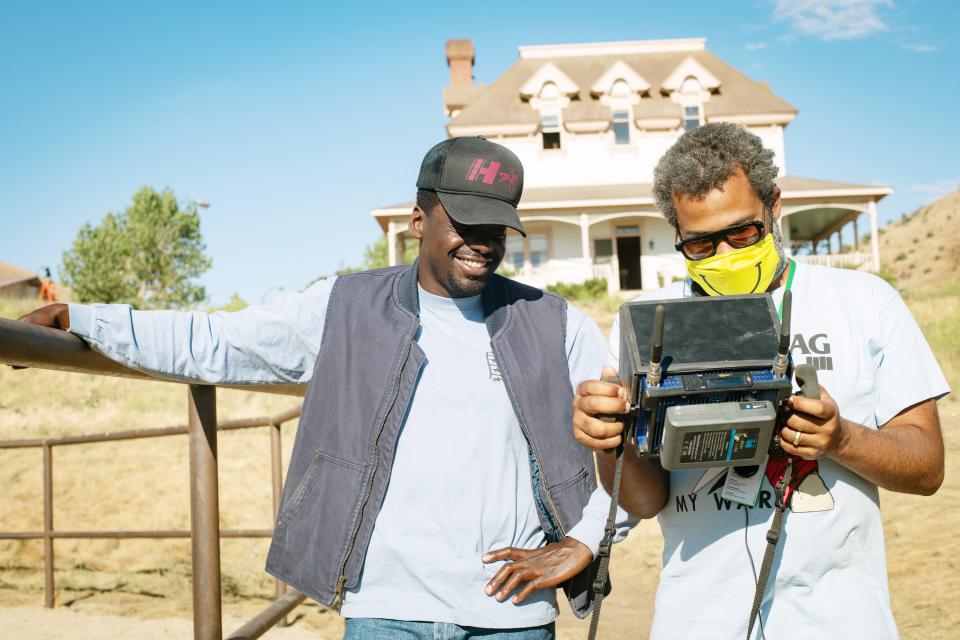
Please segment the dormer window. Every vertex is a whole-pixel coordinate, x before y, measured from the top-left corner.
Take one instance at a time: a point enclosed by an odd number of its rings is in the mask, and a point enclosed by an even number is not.
[[[559,127],[559,117],[555,115],[543,115],[541,120],[542,140],[542,148],[548,150],[561,148],[560,132]]]
[[[630,115],[634,97],[629,85],[624,80],[617,80],[611,88],[608,101],[613,113],[613,119],[612,126],[615,145],[626,145],[630,143]]]
[[[553,63],[547,62],[540,67],[520,88],[519,92],[522,100],[528,101],[531,108],[539,113],[541,142],[543,150],[560,150],[562,143],[561,133],[562,123],[562,111],[570,105],[571,97],[579,94],[580,88]]]
[[[543,86],[538,96],[541,121],[542,148],[546,150],[561,149],[560,121],[561,122],[562,95],[557,85],[551,82],[547,82]]]
[[[720,87],[720,80],[693,57],[691,56],[683,60],[664,81],[661,86],[661,91],[668,92],[673,102],[679,105],[682,129],[687,130],[695,129],[704,123],[704,104],[710,100],[712,94],[718,92]]]
[[[678,102],[680,103],[682,111],[682,128],[687,131],[697,128],[703,124],[702,115],[702,107],[703,97],[705,93],[703,88],[699,81],[693,76],[689,76],[683,82],[679,91]]]
[[[618,60],[608,68],[606,72],[592,85],[591,90],[592,95],[599,98],[601,104],[609,108],[612,115],[611,131],[614,145],[629,145],[631,141],[632,116],[635,105],[639,104],[641,95],[648,91],[651,86],[636,71],[622,60]]]
[[[615,144],[620,145],[628,145],[630,142],[630,112],[627,110],[618,111],[617,109],[613,113],[613,121],[612,125]]]

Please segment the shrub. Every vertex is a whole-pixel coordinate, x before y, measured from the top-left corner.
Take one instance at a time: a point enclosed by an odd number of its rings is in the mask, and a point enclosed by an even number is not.
[[[606,279],[590,279],[578,284],[558,283],[554,285],[548,285],[544,288],[550,292],[570,300],[580,301],[597,300],[607,297],[607,283]]]
[[[895,288],[897,287],[897,279],[893,272],[886,266],[882,266],[876,273],[876,275],[884,280],[889,284]]]

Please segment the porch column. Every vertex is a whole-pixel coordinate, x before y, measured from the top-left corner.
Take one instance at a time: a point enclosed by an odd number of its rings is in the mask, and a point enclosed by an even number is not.
[[[873,200],[868,203],[868,211],[870,215],[871,231],[871,244],[873,268],[873,272],[878,272],[880,268],[879,243],[879,236],[877,213],[876,204]]]
[[[610,266],[611,277],[608,281],[607,290],[609,295],[618,295],[620,290],[619,271],[619,259],[615,252],[611,257]]]
[[[388,265],[393,266],[398,264],[397,259],[397,239],[398,235],[396,222],[391,219],[388,223],[387,243],[388,255]]]
[[[858,221],[859,213],[858,216],[853,219],[854,243],[854,248],[855,252],[859,253],[860,249],[859,240]]]
[[[616,222],[612,220],[609,224],[612,241],[612,254],[610,263],[611,275],[608,285],[608,294],[613,295],[618,294],[620,290],[619,259],[617,247]]]
[[[790,231],[789,226],[784,227],[783,220],[782,216],[776,219],[776,224],[779,226],[784,250],[788,257],[792,257],[792,239],[790,235]]]
[[[591,257],[589,237],[589,215],[586,213],[580,213],[581,247],[582,257],[586,270],[586,279],[592,278]]]

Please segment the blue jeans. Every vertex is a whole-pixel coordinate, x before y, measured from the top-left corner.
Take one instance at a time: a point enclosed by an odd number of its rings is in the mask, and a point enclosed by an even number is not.
[[[555,626],[552,622],[544,626],[513,629],[490,629],[475,627],[465,627],[449,623],[406,621],[370,618],[353,618],[346,620],[343,640],[470,640],[482,638],[488,640],[555,640],[554,632]]]

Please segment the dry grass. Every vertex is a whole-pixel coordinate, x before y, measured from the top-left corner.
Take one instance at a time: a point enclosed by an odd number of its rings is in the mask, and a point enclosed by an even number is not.
[[[188,455],[185,435],[152,439],[58,447],[53,450],[55,527],[61,530],[189,529]],[[186,389],[183,385],[37,370],[17,370],[0,366],[0,439],[17,439],[181,425],[186,423]],[[55,542],[57,601],[76,609],[150,617],[181,616],[191,610],[190,540],[63,540]],[[221,527],[269,529],[273,521],[270,476],[270,437],[267,428],[223,433],[219,438]],[[0,450],[0,529],[15,530],[42,530],[42,459],[40,449]],[[269,540],[222,540],[222,567],[225,610],[252,613],[273,597],[273,580],[262,570]],[[0,606],[42,603],[43,542],[37,541],[0,541]],[[218,410],[220,420],[278,413],[298,402],[296,398],[232,390],[218,390]],[[35,301],[0,299],[0,316],[17,317],[35,307]],[[333,616],[312,605],[305,618],[325,629]],[[288,460],[296,428],[296,420],[283,425],[284,461]]]
[[[188,528],[189,524],[186,438],[177,436],[152,440],[66,447],[55,450],[55,524],[58,529],[110,529]],[[947,639],[960,624],[960,577],[956,559],[960,554],[957,502],[960,491],[960,441],[953,426],[960,418],[960,403],[950,397],[940,403],[947,447],[947,476],[942,490],[930,499],[882,492],[893,606],[904,638]],[[0,437],[5,439],[161,426],[185,423],[185,389],[182,385],[106,378],[39,370],[14,371],[0,366]],[[150,618],[190,615],[190,556],[188,540],[169,541],[57,541],[57,601],[76,610]],[[261,429],[220,435],[221,524],[225,527],[265,528],[271,521],[269,434]],[[612,571],[616,589],[604,609],[603,637],[644,637],[648,629],[662,546],[658,527],[653,521],[644,523],[616,550]],[[36,530],[42,527],[41,459],[39,451],[0,451],[0,520],[5,530]],[[273,594],[272,582],[262,570],[268,541],[223,540],[222,545],[225,612],[246,617],[263,606]],[[905,296],[955,389],[960,376],[960,286],[910,291]],[[0,607],[42,603],[42,544],[38,541],[4,541],[0,543]],[[293,399],[238,391],[219,391],[220,418],[270,414],[286,409]],[[313,604],[303,608],[303,624],[317,630],[317,637],[338,638],[342,623],[332,614]],[[617,305],[605,302],[580,305],[607,330]],[[563,613],[558,636],[563,639],[584,637],[586,625]],[[0,315],[15,316],[32,308],[32,302],[0,301]],[[296,425],[288,422],[283,431],[286,461]]]
[[[898,287],[904,291],[938,288],[945,283],[957,283],[957,271],[960,266],[960,249],[953,239],[955,230],[960,221],[960,190],[956,190],[888,225],[880,233],[880,249],[885,269],[895,280]]]
[[[906,291],[905,298],[935,353],[954,393],[938,403],[946,450],[946,472],[944,484],[935,496],[921,497],[881,491],[881,502],[886,536],[891,595],[894,611],[903,637],[942,640],[956,637],[956,629],[960,628],[960,610],[956,607],[960,597],[960,539],[955,533],[960,522],[960,446],[960,402],[956,393],[960,379],[960,286],[954,284],[932,289]]]

